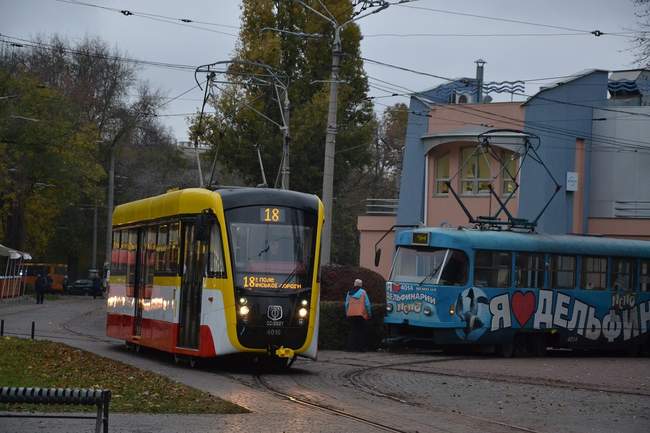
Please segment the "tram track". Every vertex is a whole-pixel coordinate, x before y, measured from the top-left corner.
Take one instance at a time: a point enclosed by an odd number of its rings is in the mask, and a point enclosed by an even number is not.
[[[365,374],[371,371],[381,369],[385,369],[386,365],[379,365],[375,366],[370,366],[351,371],[343,375],[355,385],[355,388],[365,393],[375,396],[389,399],[409,406],[418,407],[423,407],[426,405],[404,399],[392,394],[382,392],[375,387],[364,382],[360,378]],[[502,428],[506,428],[510,431],[515,431],[531,433],[543,433],[543,432],[526,427],[484,417],[473,415],[463,412],[463,417],[471,419],[478,422],[491,424]],[[461,358],[451,358],[434,360],[430,360],[429,363],[434,362],[448,362],[466,359],[468,358],[465,357]],[[410,363],[403,363],[398,365],[424,364],[427,361],[415,361]],[[449,411],[445,411],[451,415],[459,414],[459,411]],[[397,369],[405,372],[410,370]],[[444,409],[436,408],[437,412]],[[386,364],[390,366],[394,364]]]
[[[403,433],[411,433],[411,431],[399,429],[395,427],[375,421],[334,408],[307,400],[281,391],[273,387],[260,375],[254,375],[255,379],[258,384],[268,392],[276,396],[296,404],[326,412],[337,416],[347,418],[363,424],[377,428],[384,431]]]
[[[427,364],[448,361],[453,361],[469,359],[474,359],[467,357],[465,358],[450,358],[446,360],[436,360],[383,364],[366,368],[362,364],[331,361],[318,361],[337,365],[353,367],[364,367],[360,370],[368,370],[381,369],[399,372],[420,374],[432,376],[457,377],[456,378],[482,380],[510,384],[515,384],[539,386],[567,389],[579,391],[597,392],[615,395],[625,395],[646,397],[650,397],[650,392],[646,392],[618,389],[587,385],[581,383],[552,381],[544,379],[537,380],[518,376],[502,376],[483,374],[476,374],[464,372],[460,373],[425,370],[419,369],[405,368],[405,366],[420,364]]]

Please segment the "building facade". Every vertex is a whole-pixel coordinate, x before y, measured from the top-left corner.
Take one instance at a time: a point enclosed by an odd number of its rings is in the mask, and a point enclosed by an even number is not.
[[[384,251],[379,268],[373,265],[374,244],[393,225],[468,226],[468,218],[449,188],[457,194],[473,216],[494,215],[499,206],[490,189],[503,201],[509,198],[507,209],[514,217],[537,221],[537,232],[562,234],[567,233],[645,239],[650,239],[650,167],[650,91],[649,73],[645,70],[611,72],[589,69],[547,86],[524,102],[496,103],[476,103],[476,80],[464,78],[412,96],[411,101],[397,215],[363,216],[357,221],[360,234],[360,265],[378,271],[387,278],[391,263],[394,237],[389,234],[379,245]],[[528,157],[522,159],[526,137],[533,144],[545,167]],[[487,136],[492,152],[484,153],[476,144]],[[543,208],[552,196],[549,207]],[[554,197],[557,182],[560,187]]]

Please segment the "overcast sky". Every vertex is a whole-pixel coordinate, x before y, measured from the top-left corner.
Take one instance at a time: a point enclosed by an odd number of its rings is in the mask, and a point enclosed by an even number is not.
[[[363,34],[362,51],[364,57],[447,77],[474,76],[476,58],[486,59],[485,80],[492,81],[542,78],[567,75],[584,69],[595,68],[613,70],[634,68],[630,38],[619,36],[566,35],[578,31],[625,32],[637,28],[632,0],[494,0],[468,1],[419,0],[407,6],[435,9],[545,24],[569,29],[559,29],[437,12],[395,5],[359,22]],[[240,0],[195,0],[185,1],[161,0],[89,0],[85,2],[132,11],[222,24],[226,27],[195,24],[211,31],[146,19],[138,16],[125,16],[117,12],[51,0],[0,0],[0,34],[29,39],[37,35],[46,36],[58,34],[74,42],[86,37],[100,37],[130,57],[155,61],[196,65],[231,58],[236,41],[237,28],[240,18]],[[176,96],[194,85],[193,73],[153,67],[142,67],[138,75],[169,96]],[[195,90],[166,106],[161,118],[179,140],[187,140],[187,117],[173,114],[194,112],[200,106],[201,90]],[[440,84],[439,80],[367,63],[366,70],[373,84],[379,79],[413,90],[422,90]],[[528,36],[494,36],[464,37],[459,34],[528,34]],[[457,36],[394,36],[421,33],[452,34]],[[535,93],[541,82],[527,83],[527,94]],[[377,101],[386,104],[408,100],[404,98],[385,98]],[[379,96],[386,93],[373,88],[370,95]],[[554,36],[531,36],[548,33],[565,34]],[[376,105],[377,112],[385,107]],[[330,51],[322,54],[330,58]]]

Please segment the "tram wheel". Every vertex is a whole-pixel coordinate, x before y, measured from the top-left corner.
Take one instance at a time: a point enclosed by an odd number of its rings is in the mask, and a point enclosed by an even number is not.
[[[513,342],[514,341],[509,341],[509,342],[499,345],[497,349],[500,356],[504,358],[511,358],[514,356],[515,350],[515,346]]]
[[[535,357],[544,357],[547,352],[546,340],[544,335],[532,335],[529,339],[529,347],[531,355]]]

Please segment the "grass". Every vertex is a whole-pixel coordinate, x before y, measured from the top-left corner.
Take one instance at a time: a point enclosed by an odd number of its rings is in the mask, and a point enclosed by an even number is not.
[[[206,393],[171,380],[163,376],[140,369],[59,343],[27,340],[8,337],[1,337],[0,342],[0,386],[8,386],[72,388],[95,388],[110,389],[112,393],[110,406],[112,412],[149,413],[218,414],[243,413],[247,412],[244,408]],[[0,404],[0,411],[48,411],[52,412],[73,411],[96,411],[96,406],[52,405]]]

